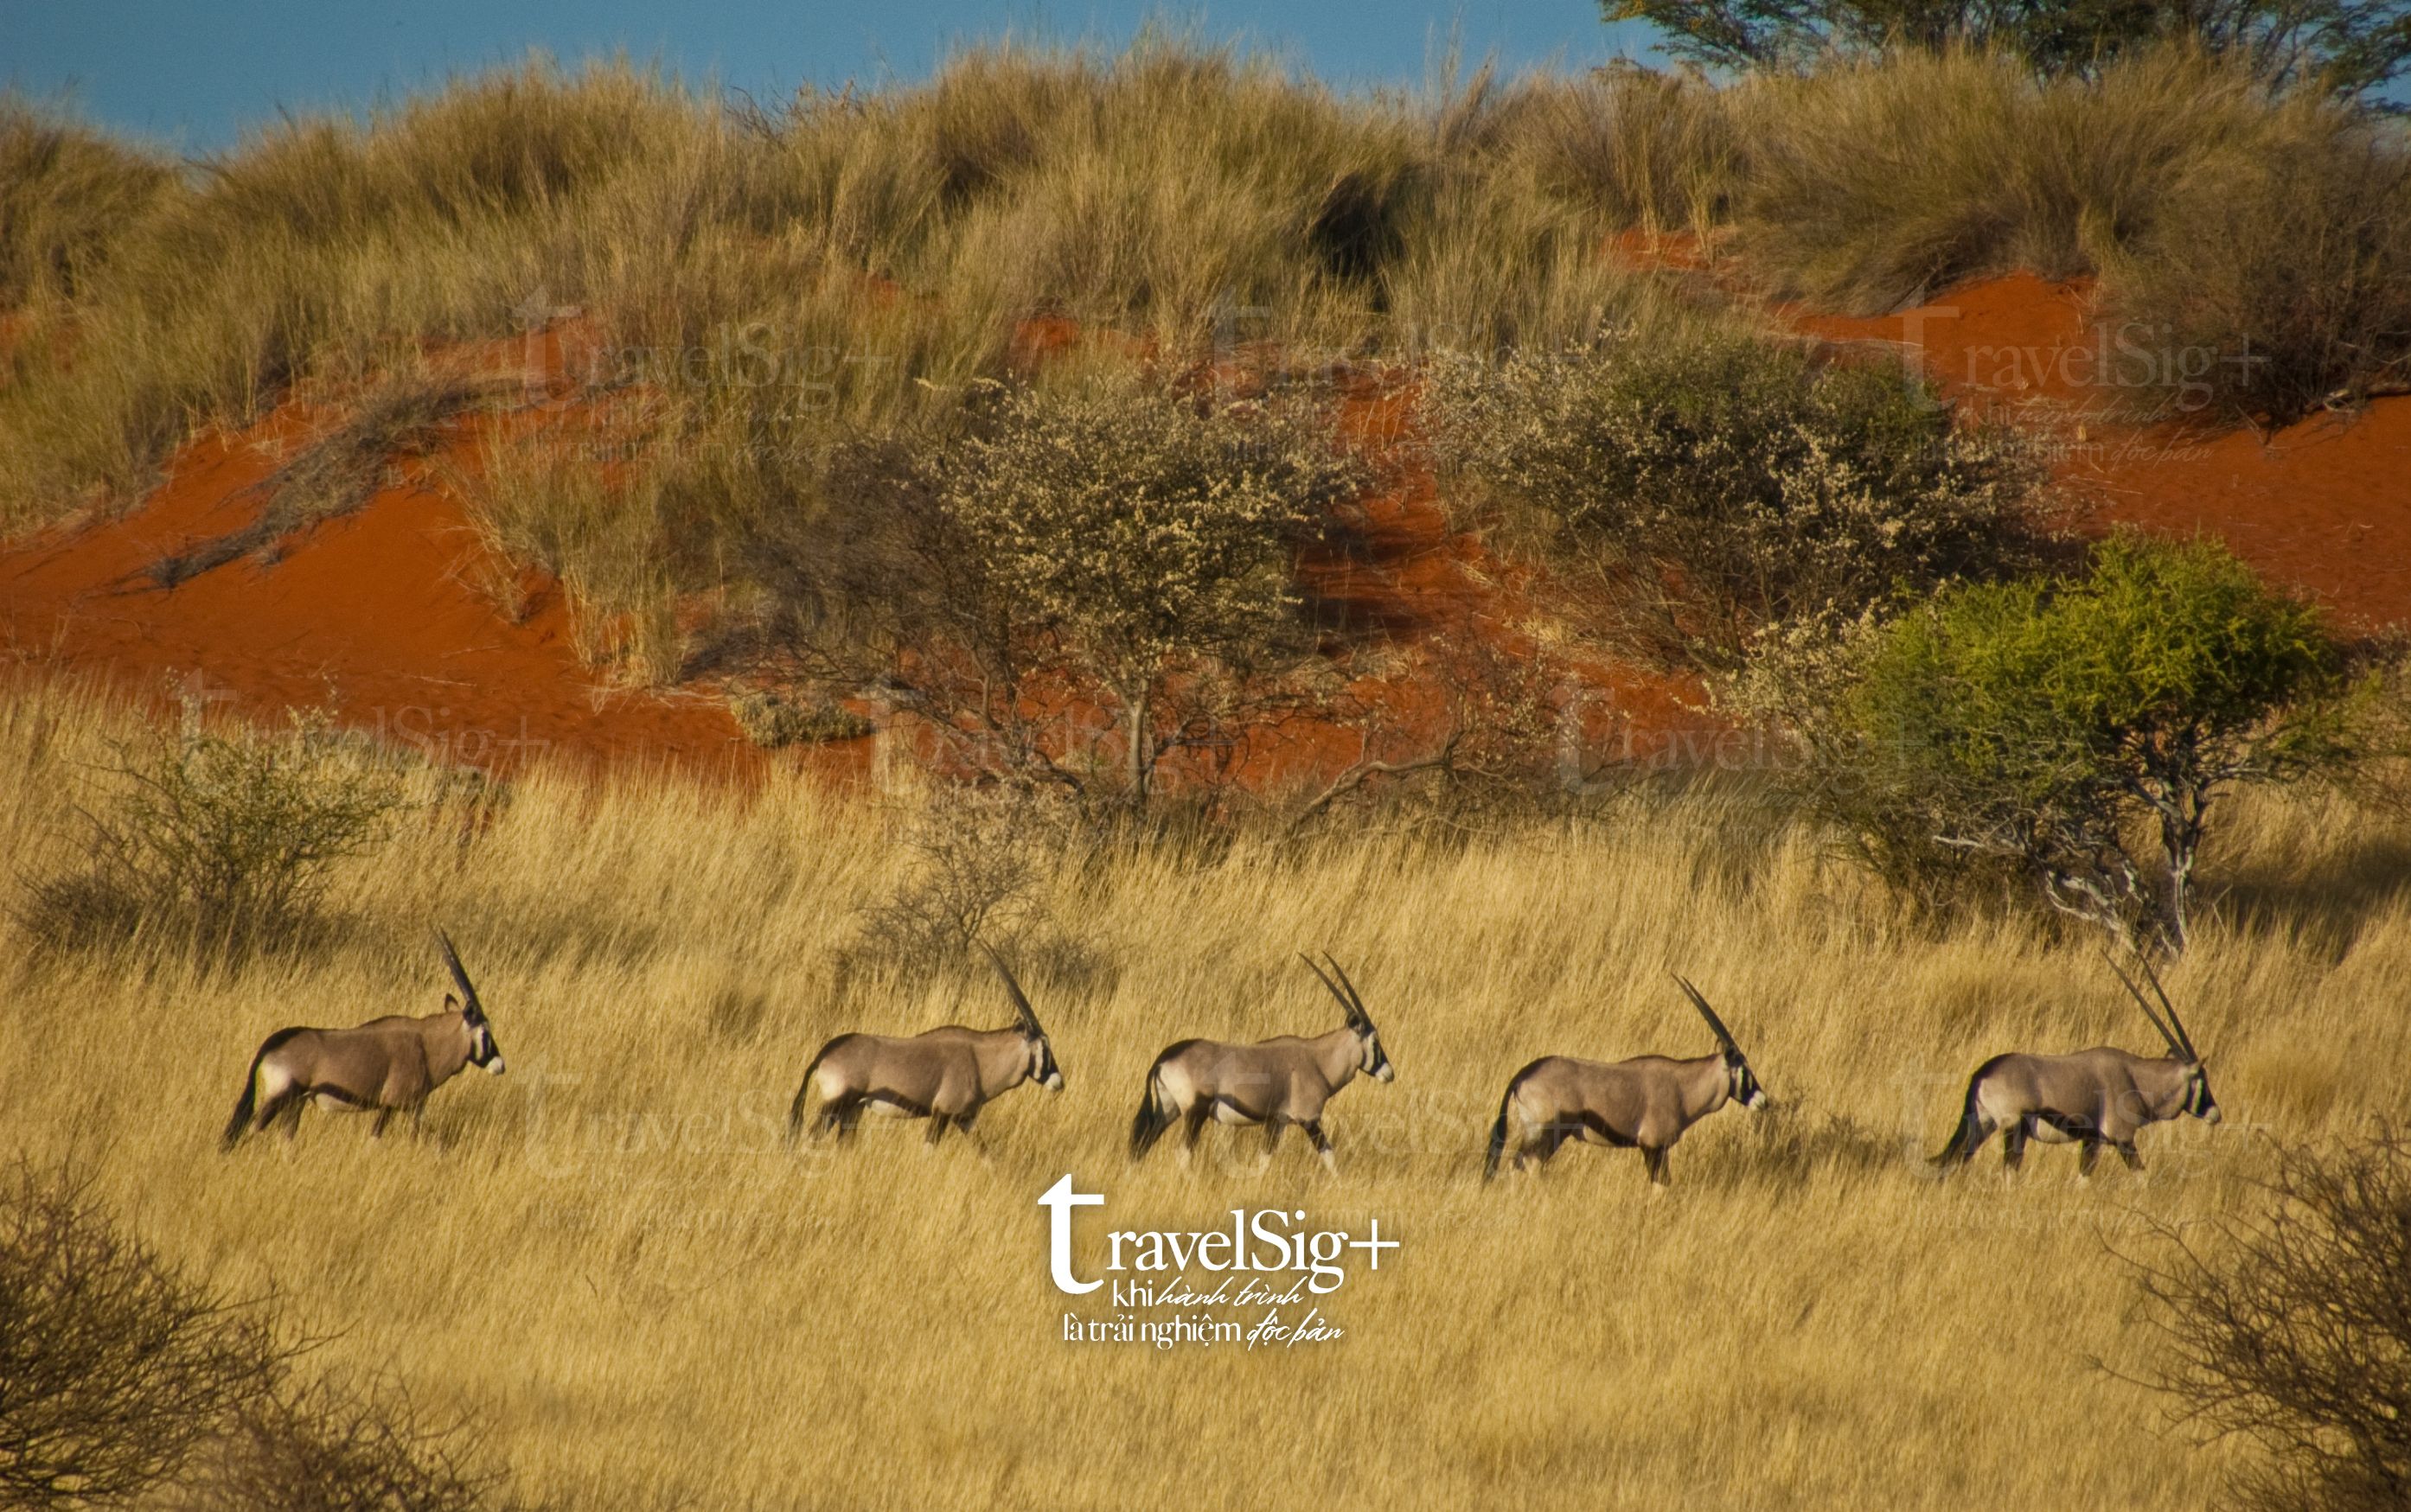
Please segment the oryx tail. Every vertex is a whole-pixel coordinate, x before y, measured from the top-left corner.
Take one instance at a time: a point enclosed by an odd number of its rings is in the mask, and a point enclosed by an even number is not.
[[[787,1126],[787,1134],[790,1141],[798,1137],[802,1131],[809,1097],[813,1085],[813,1076],[829,1054],[855,1037],[851,1035],[840,1035],[826,1043],[805,1068],[798,1089],[792,1102]]]
[[[1509,1117],[1519,1079],[1511,1083],[1502,1098],[1498,1116],[1491,1129],[1483,1167],[1483,1179],[1486,1183],[1495,1177],[1509,1140]]]
[[[221,1151],[231,1151],[246,1129],[256,1111],[261,1066],[270,1054],[303,1030],[297,1026],[275,1031],[264,1040],[250,1065],[242,1088],[231,1117],[221,1138]]]
[[[1133,1161],[1144,1156],[1179,1117],[1162,1082],[1162,1067],[1202,1041],[1187,1039],[1162,1050],[1150,1068],[1143,1087],[1142,1098],[1132,1121],[1129,1140],[1129,1155]]]
[[[1980,1106],[1980,1092],[1985,1077],[1999,1066],[2006,1056],[1995,1056],[1981,1065],[1971,1077],[1965,1096],[1962,1120],[1942,1150],[1929,1159],[1929,1164],[1937,1168],[1965,1163],[1972,1158],[1988,1136]]]

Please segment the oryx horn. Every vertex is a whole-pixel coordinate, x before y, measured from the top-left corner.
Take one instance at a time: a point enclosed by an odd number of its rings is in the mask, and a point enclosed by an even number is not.
[[[464,1006],[473,1017],[485,1018],[485,1010],[474,986],[466,973],[453,942],[441,927],[437,926],[433,931],[440,950],[451,975],[461,991]]]
[[[1348,1023],[1352,1025],[1369,1021],[1359,1000],[1353,995],[1352,982],[1346,990],[1309,957],[1301,952],[1300,959],[1309,967],[1339,1003]],[[1326,952],[1325,960],[1331,962],[1333,970],[1338,972],[1342,982],[1346,980],[1344,972]]]
[[[2174,1011],[2149,964],[2139,953],[2138,958],[2163,1007],[2168,1010],[2169,1021],[2164,1022],[2138,985],[2105,950],[2103,958],[2159,1033],[2171,1051],[2187,1059],[2199,1060],[2188,1037],[2183,1034],[2181,1025],[2176,1025]]]
[[[982,941],[981,948],[998,971],[1023,1023],[1031,1033],[1043,1037],[1045,1032],[1028,997],[1010,968],[997,951]]]
[[[1710,1027],[1723,1048],[1739,1053],[1738,1045],[1730,1031],[1701,993],[1688,979],[1669,971]]]

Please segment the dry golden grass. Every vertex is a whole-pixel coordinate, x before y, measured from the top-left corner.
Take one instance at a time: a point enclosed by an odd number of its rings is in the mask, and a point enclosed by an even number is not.
[[[2199,1506],[2228,1454],[2162,1432],[2157,1403],[2086,1363],[2141,1359],[2126,1276],[2104,1250],[2140,1214],[2178,1222],[2240,1198],[2269,1132],[2338,1134],[2389,1104],[2411,1036],[2398,1004],[2411,948],[2404,866],[2341,807],[2263,805],[2243,813],[2214,869],[2238,891],[2170,983],[2213,1066],[2228,1125],[2154,1127],[2144,1182],[2115,1170],[2080,1187],[2066,1150],[2038,1149],[2010,1186],[1991,1162],[1938,1185],[1920,1158],[1942,1141],[1967,1070],[1993,1050],[2151,1040],[2086,943],[2046,946],[2018,919],[1921,935],[1739,799],[1699,793],[1585,825],[1433,842],[1364,835],[1284,850],[1242,840],[1212,864],[1139,853],[1047,868],[1045,905],[1100,965],[1086,983],[1027,973],[1070,1080],[1059,1098],[1019,1089],[986,1117],[994,1164],[883,1124],[846,1152],[782,1149],[776,1135],[805,1059],[832,1032],[1007,1018],[991,981],[831,985],[830,959],[902,863],[879,807],[786,779],[743,795],[660,778],[594,788],[538,775],[471,841],[453,814],[432,814],[341,878],[333,903],[356,925],[321,951],[208,980],[142,953],[42,963],[12,940],[11,1010],[0,1030],[0,1147],[83,1156],[131,1223],[241,1289],[274,1282],[314,1326],[342,1330],[324,1362],[394,1371],[420,1399],[474,1414],[527,1490],[576,1506],[1115,1505]],[[1233,1206],[1296,1207],[1359,1233],[1373,1215],[1405,1246],[1327,1301],[1347,1339],[1282,1353],[1064,1344],[1037,1196],[1070,1170],[1119,1227],[1207,1227]],[[1399,1069],[1395,1084],[1350,1086],[1331,1117],[1345,1180],[1328,1182],[1295,1144],[1259,1175],[1252,1141],[1214,1134],[1197,1169],[1126,1168],[1121,1144],[1145,1068],[1169,1039],[1323,1029],[1336,1014],[1293,952],[1326,945],[1353,969]],[[1675,1152],[1672,1192],[1652,1200],[1633,1156],[1571,1151],[1544,1182],[1481,1186],[1482,1140],[1508,1076],[1536,1054],[1701,1053],[1707,1039],[1664,976],[1672,965],[1702,983],[1745,1040],[1779,1109],[1708,1119]],[[435,1009],[443,978],[425,926],[446,921],[488,998],[511,1074],[446,1086],[416,1139],[312,1112],[295,1147],[264,1141],[221,1157],[214,1142],[255,1045],[273,1027]],[[0,821],[13,889],[73,857],[66,809],[116,711],[51,685],[0,705]]]

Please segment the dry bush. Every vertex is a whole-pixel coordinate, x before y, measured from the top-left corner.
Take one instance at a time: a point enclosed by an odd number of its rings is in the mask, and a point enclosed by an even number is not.
[[[770,750],[799,743],[812,744],[858,738],[870,734],[875,728],[870,720],[825,697],[796,697],[762,691],[751,691],[732,695],[728,705],[740,729],[755,746]]]
[[[279,1339],[266,1309],[232,1304],[113,1224],[82,1176],[38,1167],[22,1157],[0,1183],[0,1501],[22,1509],[118,1505],[170,1476],[231,1417],[278,1390],[296,1349]]]
[[[2178,1421],[2256,1443],[2263,1456],[2233,1472],[2228,1489],[2240,1506],[2274,1512],[2377,1512],[2411,1502],[2411,1141],[2390,1124],[2326,1150],[2294,1140],[2280,1146],[2274,1171],[2258,1182],[2258,1209],[2183,1229],[2161,1227],[2158,1246],[2128,1256],[2161,1353],[2142,1379],[2174,1400]]]
[[[1308,657],[1313,643],[1290,580],[1294,552],[1367,477],[1362,459],[1335,446],[1313,402],[1293,397],[1236,403],[1179,394],[1125,372],[987,391],[954,439],[917,451],[897,443],[842,448],[827,463],[816,511],[765,521],[749,545],[748,573],[766,597],[767,634],[786,659],[833,687],[873,688],[927,730],[941,768],[1057,789],[1093,809],[1147,807],[1159,768],[1176,754],[1220,742]]]
[[[113,945],[144,934],[213,957],[237,957],[254,949],[286,941],[310,922],[335,863],[372,849],[387,833],[403,797],[401,780],[388,763],[341,735],[322,715],[296,713],[285,733],[151,732],[120,746],[101,777],[97,802],[80,811],[88,838],[82,865],[31,880],[17,923],[33,939],[52,950]]]
[[[1897,366],[1819,364],[1799,347],[1746,338],[1662,346],[1633,339],[1559,355],[1520,352],[1495,365],[1454,363],[1437,374],[1430,398],[1440,456],[1511,528],[1562,563],[1600,581],[1620,638],[1668,662],[1729,667],[1765,627],[1863,610],[1964,578],[1991,576],[2033,558],[2038,468],[2007,431],[1961,425]]]
[[[261,1396],[243,1403],[220,1431],[199,1447],[165,1502],[175,1512],[498,1512],[522,1505],[506,1494],[504,1474],[483,1463],[462,1423],[432,1424],[403,1397],[391,1389],[363,1392],[323,1380],[306,1388]]]
[[[1033,933],[1051,932],[1052,920],[1038,894],[1041,878],[1071,836],[1061,807],[1007,788],[938,790],[899,826],[899,842],[909,859],[889,892],[861,909],[856,938],[840,957],[840,979],[864,971],[882,971],[916,981],[964,967],[979,945],[1009,950],[1028,945]]]

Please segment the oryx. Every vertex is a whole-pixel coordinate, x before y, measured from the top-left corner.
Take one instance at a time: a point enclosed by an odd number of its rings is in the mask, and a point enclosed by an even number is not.
[[[1607,1064],[1559,1056],[1543,1057],[1526,1066],[1510,1081],[1490,1135],[1484,1164],[1484,1181],[1494,1176],[1512,1131],[1516,1140],[1512,1169],[1544,1164],[1568,1139],[1642,1151],[1650,1184],[1666,1184],[1668,1153],[1689,1126],[1733,1099],[1757,1112],[1770,1102],[1730,1031],[1693,983],[1677,975],[1674,979],[1714,1033],[1720,1048],[1709,1055],[1687,1060],[1647,1055]]]
[[[469,1064],[499,1076],[506,1069],[479,998],[448,937],[439,928],[435,938],[460,996],[446,994],[444,1011],[424,1017],[387,1015],[347,1029],[287,1027],[270,1035],[256,1053],[234,1112],[222,1135],[221,1149],[231,1150],[247,1131],[263,1131],[282,1114],[287,1140],[295,1134],[303,1106],[312,1100],[336,1108],[376,1112],[371,1137],[381,1136],[396,1112],[408,1112],[416,1124],[431,1093]]]
[[[1987,1060],[1970,1076],[1958,1129],[1932,1163],[1943,1169],[1970,1160],[1995,1129],[2003,1130],[2005,1170],[2020,1167],[2026,1141],[2080,1143],[2079,1177],[2088,1178],[2103,1143],[2112,1146],[2132,1170],[2143,1169],[2133,1141],[2142,1126],[2188,1113],[2213,1125],[2221,1119],[2200,1057],[2148,961],[2138,961],[2168,1017],[2164,1024],[2135,981],[2111,960],[2111,968],[2168,1044],[2169,1055],[2148,1058],[2105,1046],[2057,1055],[2007,1054]]]
[[[951,1126],[971,1136],[984,1105],[1028,1079],[1055,1093],[1062,1089],[1063,1078],[1049,1041],[1018,981],[995,951],[982,946],[1008,990],[1018,1018],[1018,1025],[989,1031],[950,1025],[907,1038],[848,1032],[827,1041],[809,1064],[791,1106],[788,1131],[791,1139],[803,1129],[808,1098],[817,1088],[820,1099],[813,1134],[835,1128],[840,1140],[852,1133],[865,1110],[887,1116],[928,1119],[928,1144],[934,1146]]]
[[[1260,1125],[1265,1129],[1264,1156],[1268,1160],[1288,1126],[1296,1125],[1307,1134],[1326,1167],[1337,1172],[1332,1145],[1321,1124],[1325,1105],[1360,1071],[1386,1083],[1395,1076],[1374,1025],[1344,970],[1326,953],[1337,982],[1310,959],[1301,956],[1341,1005],[1347,1021],[1342,1027],[1316,1037],[1281,1036],[1244,1046],[1202,1040],[1180,1040],[1164,1049],[1150,1067],[1129,1138],[1131,1158],[1139,1160],[1175,1122],[1184,1124],[1183,1162],[1190,1158],[1207,1118],[1225,1125]]]

